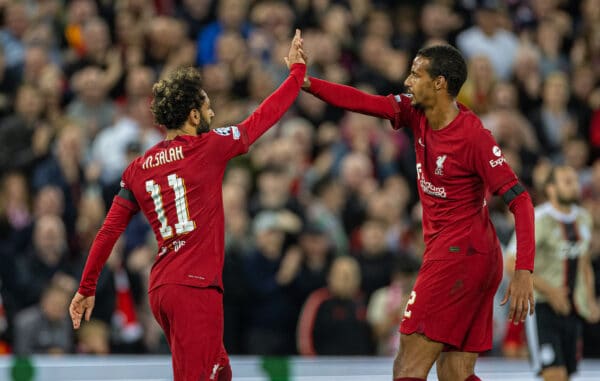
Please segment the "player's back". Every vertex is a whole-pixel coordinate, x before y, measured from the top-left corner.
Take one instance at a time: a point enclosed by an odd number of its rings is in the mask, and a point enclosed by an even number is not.
[[[202,287],[214,286],[222,288],[221,276],[224,252],[224,219],[222,201],[222,180],[227,162],[232,157],[247,151],[247,146],[237,127],[227,127],[197,136],[179,136],[172,140],[166,140],[149,149],[145,154],[132,162],[123,175],[123,186],[132,192],[139,206],[151,225],[158,243],[158,254],[150,276],[150,290],[163,284],[180,284]]]

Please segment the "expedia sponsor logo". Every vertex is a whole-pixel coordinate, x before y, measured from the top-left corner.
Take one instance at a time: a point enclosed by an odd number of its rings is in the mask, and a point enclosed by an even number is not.
[[[489,163],[492,168],[503,165],[506,161],[507,160],[503,157],[501,157],[495,160],[490,160]]]

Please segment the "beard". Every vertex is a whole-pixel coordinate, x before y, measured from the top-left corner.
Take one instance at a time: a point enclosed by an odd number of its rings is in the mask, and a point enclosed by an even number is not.
[[[578,196],[565,197],[560,195],[557,195],[557,202],[561,205],[563,206],[578,205],[580,201]]]
[[[206,133],[210,131],[210,122],[206,120],[202,115],[200,119],[200,124],[196,127],[196,131],[197,135],[202,135],[200,134]]]

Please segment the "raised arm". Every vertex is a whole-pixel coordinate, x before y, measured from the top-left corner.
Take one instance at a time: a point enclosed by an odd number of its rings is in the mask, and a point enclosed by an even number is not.
[[[245,120],[238,125],[246,130],[248,136],[249,144],[253,143],[278,121],[289,108],[295,100],[300,90],[306,71],[306,65],[303,57],[301,31],[297,29],[288,55],[285,59],[286,63],[290,69],[290,74],[286,80],[280,85],[278,89],[262,102],[258,108]]]
[[[349,86],[342,85],[311,77],[304,82],[303,88],[320,99],[333,106],[360,113],[386,119],[393,120],[396,113],[394,106],[394,101],[392,97],[377,95],[372,95],[361,91]]]
[[[69,309],[74,328],[78,329],[85,314],[86,321],[88,321],[94,306],[94,298],[97,282],[101,271],[112,251],[114,245],[127,226],[134,214],[137,213],[137,205],[130,201],[119,196],[115,196],[114,200],[102,226],[95,238],[90,250],[84,269],[81,280],[79,289],[72,301]]]

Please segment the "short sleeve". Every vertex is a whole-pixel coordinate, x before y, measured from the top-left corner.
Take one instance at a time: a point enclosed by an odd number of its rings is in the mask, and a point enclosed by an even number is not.
[[[397,129],[407,127],[414,130],[418,125],[421,113],[411,104],[412,100],[412,96],[407,94],[401,94],[397,95],[387,95],[394,108],[394,117],[391,121],[393,129]]]
[[[468,162],[472,163],[474,171],[482,178],[486,187],[492,194],[496,194],[501,187],[506,184],[517,179],[513,171],[507,162],[500,148],[493,137],[490,131],[485,129],[481,126],[476,126],[474,132],[471,136],[471,144],[470,157]]]
[[[244,126],[230,126],[228,127],[222,127],[214,129],[209,132],[209,148],[212,152],[214,154],[222,158],[226,161],[232,158],[246,153],[249,148],[249,141],[246,129]]]
[[[116,202],[120,205],[126,208],[137,212],[139,209],[139,205],[133,193],[132,186],[134,177],[132,173],[135,161],[135,159],[124,171],[121,178],[120,185],[120,189],[117,195],[114,199],[114,202]]]

